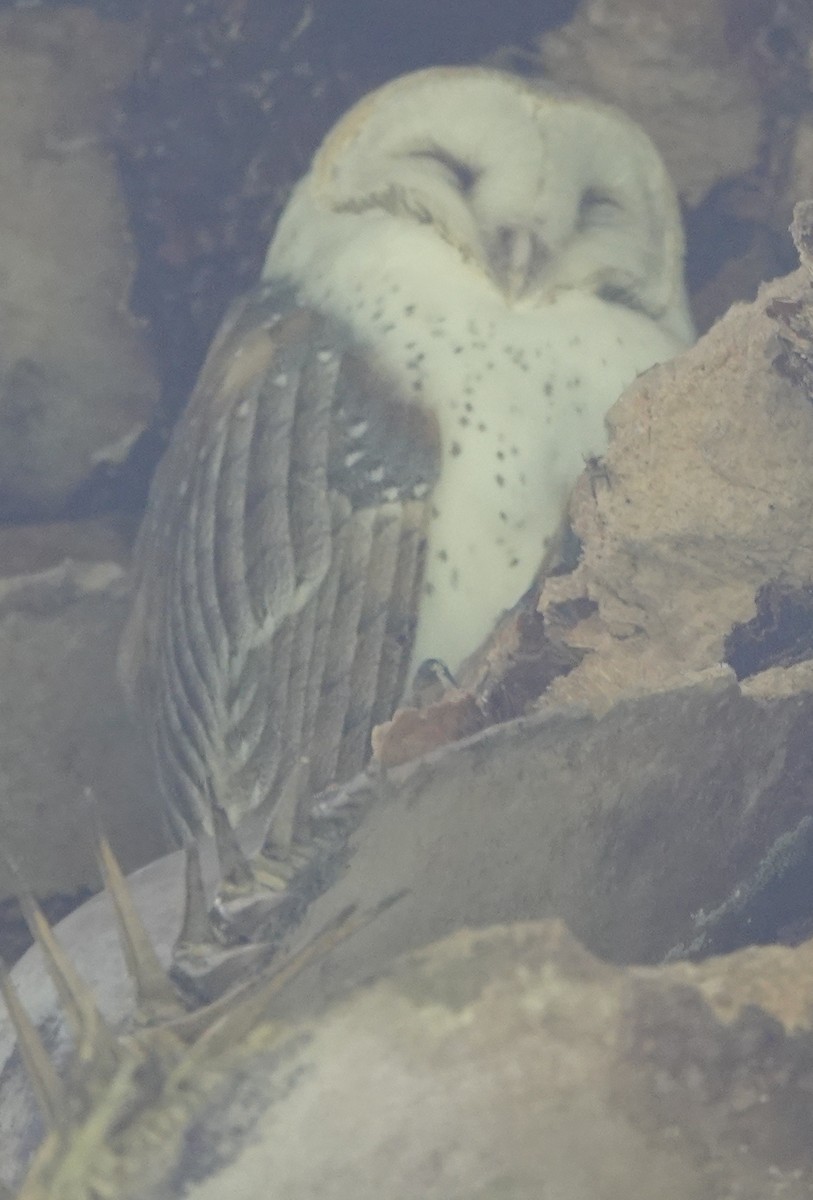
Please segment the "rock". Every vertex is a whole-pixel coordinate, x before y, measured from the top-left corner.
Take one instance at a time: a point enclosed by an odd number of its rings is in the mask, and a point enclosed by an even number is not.
[[[379,979],[331,1007],[322,1019],[294,1028],[282,1039],[268,1031],[225,1053],[217,1086],[184,1124],[184,1142],[167,1155],[161,1176],[167,1196],[214,1197],[340,1200],[385,1194],[390,1198],[500,1196],[526,1200],[548,1194],[567,1200],[649,1200],[653,1197],[700,1200],[723,1194],[757,1198],[807,1196],[813,1180],[813,1159],[806,1130],[812,1106],[807,1086],[813,1061],[808,1001],[813,983],[810,955],[777,950],[753,952],[696,967],[619,971],[591,959],[556,922],[459,933],[397,963]],[[150,1196],[151,1179],[132,1192],[133,1198]],[[186,1148],[207,1145],[204,1163]]]
[[[273,1019],[274,1005],[247,998],[188,1049],[160,1030],[140,1033],[139,1050],[110,1077],[94,1073],[93,1121],[76,1114],[70,1141],[63,1130],[51,1135],[18,1197],[23,1200],[84,1200],[103,1193],[124,1200],[216,1200],[354,1200],[496,1196],[519,1200],[554,1195],[562,1200],[710,1200],[725,1195],[751,1200],[805,1200],[812,1187],[811,1116],[813,946],[752,950],[695,966],[681,964],[655,969],[610,967],[585,952],[558,921],[463,930],[395,962],[312,1018]],[[153,1039],[164,1070],[157,1070],[143,1051]]]
[[[792,207],[795,203],[810,199],[813,195],[813,112],[801,120],[797,129],[793,154],[789,184],[789,207]],[[813,58],[813,43],[811,43],[811,54]]]
[[[602,716],[574,706],[506,723],[372,780],[360,779],[323,805],[321,823],[353,818],[357,827],[324,865],[303,920],[287,937],[291,951],[300,948],[351,906],[364,913],[396,895],[400,898],[314,968],[308,969],[275,1005],[276,1014],[286,1020],[319,1010],[329,998],[380,971],[400,952],[416,949],[459,928],[561,915],[586,945],[614,962],[651,961],[688,951],[731,950],[753,936],[752,913],[746,907],[730,918],[734,896],[759,897],[760,877],[775,878],[788,841],[804,840],[810,820],[808,781],[813,770],[813,666],[809,663],[758,677],[739,686],[730,669],[718,668],[664,691],[617,698]],[[59,925],[61,940],[112,1021],[125,1021],[133,1008],[122,962],[114,953],[110,911],[99,896]],[[15,1179],[30,1148],[33,1104],[21,1098],[20,1065],[12,1058],[9,1026],[0,1022],[0,1112],[9,1114],[0,1130],[0,1177]],[[133,877],[133,891],[165,963],[180,924],[181,865],[178,855],[152,864]],[[15,970],[25,1002],[45,1031],[49,1046],[66,1047],[68,1038],[34,950]],[[728,921],[716,942],[715,909]]]
[[[564,644],[589,652],[567,676],[554,680],[545,702],[583,700],[596,709],[629,688],[661,688],[727,658],[727,640],[735,628],[755,618],[759,590],[777,580],[785,589],[804,588],[813,577],[813,546],[808,535],[813,519],[813,404],[798,366],[788,358],[793,330],[813,329],[813,288],[807,271],[764,286],[755,305],[734,307],[699,343],[674,363],[648,371],[625,393],[609,414],[611,437],[600,475],[583,474],[571,499],[571,518],[584,550],[575,572],[545,582],[539,607],[543,614],[592,611],[560,636]],[[756,670],[774,665],[766,658]]]
[[[142,37],[136,24],[102,20],[86,7],[8,11],[0,13],[0,380],[0,516],[57,514],[90,473],[149,420],[158,391],[142,332],[126,311],[133,264],[115,163],[105,141],[111,131],[116,93],[125,85],[136,65]]]
[[[144,759],[137,744],[114,678],[116,646],[129,604],[124,569],[128,547],[112,521],[0,528],[0,675],[4,681],[0,701],[0,814],[4,850],[16,858],[30,887],[38,894],[71,893],[84,886],[99,887],[84,789],[93,788],[104,823],[129,869],[166,849]],[[16,891],[5,866],[0,866],[0,897]]]
[[[669,0],[584,0],[570,23],[543,36],[540,47],[541,66],[556,81],[618,105],[646,129],[660,149],[682,198],[694,208],[718,182],[749,172],[757,163],[762,134],[762,106],[759,86],[753,72],[732,45],[724,3],[696,0],[676,6]]]

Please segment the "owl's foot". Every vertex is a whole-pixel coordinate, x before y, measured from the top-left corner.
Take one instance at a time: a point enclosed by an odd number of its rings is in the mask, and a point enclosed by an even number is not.
[[[208,905],[200,870],[197,845],[187,844],[185,919],[174,958],[182,974],[197,995],[211,999],[246,972],[246,968],[271,957],[282,936],[305,904],[311,870],[319,876],[321,859],[328,844],[323,837],[293,838],[286,847],[267,837],[261,851],[250,859],[243,851],[223,808],[213,804],[214,832],[221,878],[212,903]]]
[[[250,857],[244,852],[225,809],[210,799],[220,879],[213,901],[209,904],[203,882],[197,845],[190,842],[186,844],[186,890],[184,926],[175,947],[174,970],[180,984],[201,1000],[212,1000],[253,969],[271,959],[283,936],[320,888],[327,858],[337,839],[331,824],[317,831],[300,810],[308,763],[303,759],[279,792],[258,853]]]
[[[305,859],[297,853],[293,844],[274,855],[267,853],[267,843],[258,855],[248,858],[242,849],[226,813],[219,806],[213,806],[215,838],[220,869],[220,881],[210,915],[222,943],[230,945],[267,939],[269,922],[278,920],[289,904],[289,885]]]
[[[236,860],[231,862],[231,878],[221,884],[211,906],[202,874],[200,852],[197,842],[190,839],[185,843],[185,883],[183,924],[173,949],[171,975],[182,992],[197,1004],[208,1004],[268,961],[272,956],[274,948],[240,936],[231,915],[232,907],[240,907],[239,901],[248,899],[251,894],[248,872],[237,882],[241,871]],[[232,833],[227,846],[222,845],[222,832],[217,839],[221,859],[235,850]]]

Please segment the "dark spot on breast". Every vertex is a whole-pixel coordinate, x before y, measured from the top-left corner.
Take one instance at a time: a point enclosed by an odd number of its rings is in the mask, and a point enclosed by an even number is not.
[[[452,441],[450,448],[450,456],[455,457],[460,455],[462,449],[460,443],[456,441]]]

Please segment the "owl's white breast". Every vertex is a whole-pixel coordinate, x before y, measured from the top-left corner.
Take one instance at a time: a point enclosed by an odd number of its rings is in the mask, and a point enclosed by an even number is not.
[[[431,229],[368,216],[363,232],[352,215],[331,216],[337,227],[307,244],[286,234],[285,219],[271,248],[265,274],[297,279],[301,298],[349,324],[361,343],[369,345],[409,393],[438,413],[443,449],[442,475],[434,493],[424,596],[419,611],[413,666],[429,656],[442,659],[452,670],[483,641],[504,609],[513,605],[534,579],[547,543],[561,525],[567,495],[589,455],[602,452],[606,439],[604,415],[627,384],[643,370],[674,355],[682,345],[645,315],[577,290],[559,290],[555,295],[512,305],[476,264],[467,263]],[[342,222],[353,236],[341,237]]]

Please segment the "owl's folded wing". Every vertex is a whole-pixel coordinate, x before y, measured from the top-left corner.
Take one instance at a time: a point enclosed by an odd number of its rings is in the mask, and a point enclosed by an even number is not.
[[[143,719],[174,829],[211,829],[211,800],[219,802],[233,824],[258,807],[270,813],[292,780],[312,793],[359,770],[367,758],[371,725],[389,716],[403,688],[422,576],[428,498],[439,471],[439,439],[434,417],[395,389],[362,348],[350,346],[344,330],[262,287],[233,305],[207,358],[200,379],[156,474],[136,550],[134,604],[120,652],[120,674]]]

